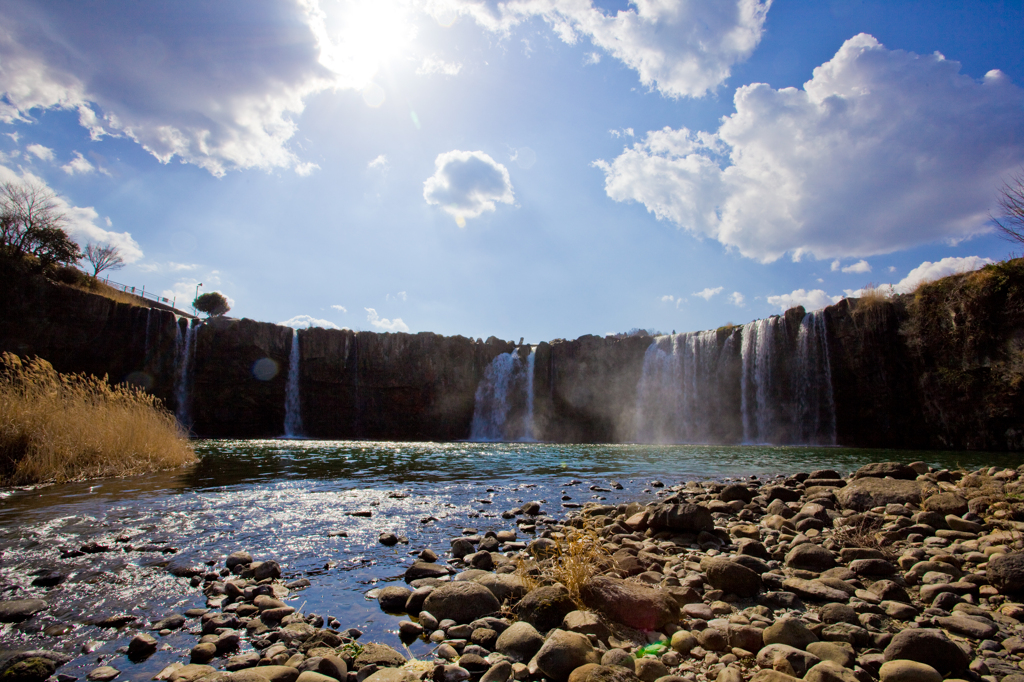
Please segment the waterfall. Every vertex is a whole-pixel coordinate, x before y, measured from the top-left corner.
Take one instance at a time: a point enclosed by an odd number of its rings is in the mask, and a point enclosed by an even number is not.
[[[796,396],[794,422],[800,428],[799,443],[836,445],[836,420],[826,326],[823,311],[816,311],[806,315],[802,321],[797,339],[797,370],[794,382]]]
[[[303,429],[301,415],[299,376],[300,355],[298,330],[293,330],[292,342],[289,357],[289,365],[286,388],[284,432],[286,437],[301,437]]]
[[[533,348],[525,363],[518,349],[495,357],[487,368],[475,394],[475,404],[470,436],[471,441],[500,441],[533,440],[533,372],[535,360]]]
[[[532,346],[527,360],[526,377],[526,415],[524,421],[523,441],[536,441],[536,436],[534,426],[534,376],[536,357],[536,346]]]
[[[179,351],[177,362],[177,383],[175,392],[177,405],[176,416],[180,424],[189,429],[192,423],[191,410],[191,396],[195,337],[198,331],[200,324],[190,323],[186,318],[187,332],[182,340],[180,325],[176,325],[176,347]]]
[[[638,441],[656,443],[698,443],[715,441],[715,413],[722,385],[719,369],[720,354],[718,344],[717,331],[708,331],[656,337],[646,352],[637,396],[636,433]]]
[[[742,330],[741,361],[742,365],[741,382],[741,402],[744,442],[751,443],[773,442],[773,400],[777,399],[777,387],[772,383],[778,378],[772,367],[775,350],[775,340],[777,328],[785,324],[781,317],[775,316],[754,321],[744,326]]]

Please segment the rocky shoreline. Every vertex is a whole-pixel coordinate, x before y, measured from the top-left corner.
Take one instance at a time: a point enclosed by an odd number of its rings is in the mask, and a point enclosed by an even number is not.
[[[168,682],[439,682],[535,680],[558,682],[794,682],[936,682],[946,679],[980,682],[1024,681],[1024,558],[1024,468],[937,472],[924,464],[870,463],[847,477],[825,470],[766,480],[691,483],[667,488],[653,481],[659,499],[648,504],[582,505],[560,520],[543,513],[543,501],[501,514],[515,528],[453,538],[443,557],[427,547],[404,575],[407,586],[390,585],[373,593],[384,612],[407,617],[395,625],[403,642],[422,638],[434,644],[429,658],[415,660],[384,644],[361,641],[361,632],[288,603],[310,582],[305,578],[284,582],[279,564],[238,551],[212,566],[173,566],[174,572],[205,592],[208,607],[166,616],[132,639],[125,653],[133,660],[143,660],[161,647],[160,638],[186,627],[199,638],[186,661],[173,663],[154,678]],[[73,681],[57,671],[69,658],[49,650],[9,653],[0,665],[2,682]],[[0,601],[0,621],[18,621],[48,608],[45,600]],[[99,682],[132,676],[108,665],[92,669],[87,679]],[[403,539],[385,532],[379,542],[393,545]]]

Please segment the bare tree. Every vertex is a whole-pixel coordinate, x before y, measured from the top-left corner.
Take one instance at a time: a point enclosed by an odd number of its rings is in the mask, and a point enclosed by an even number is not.
[[[34,183],[9,181],[0,184],[0,253],[17,258],[28,255],[37,258],[43,265],[54,263],[74,264],[82,257],[78,247],[70,238],[64,229],[68,219],[61,210],[58,196],[46,186]]]
[[[1001,188],[998,203],[1001,213],[999,218],[991,218],[1001,236],[1009,241],[1024,244],[1024,169],[1022,171],[1014,174]]]
[[[88,244],[84,251],[84,259],[92,265],[94,269],[93,277],[97,277],[100,272],[107,270],[116,270],[124,267],[124,262],[118,248],[112,245],[108,245]]]

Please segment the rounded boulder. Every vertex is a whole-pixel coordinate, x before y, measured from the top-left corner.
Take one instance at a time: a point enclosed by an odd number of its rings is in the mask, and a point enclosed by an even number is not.
[[[501,606],[491,591],[482,585],[469,581],[454,581],[437,587],[424,601],[424,610],[428,611],[439,620],[451,619],[458,623],[467,623],[500,610]]]

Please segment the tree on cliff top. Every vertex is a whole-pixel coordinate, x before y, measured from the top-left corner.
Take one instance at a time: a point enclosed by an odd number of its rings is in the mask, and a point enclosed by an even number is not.
[[[230,310],[230,306],[225,296],[219,292],[210,292],[198,296],[193,302],[193,307],[197,310],[206,314],[211,317],[217,315],[221,315],[226,313]]]
[[[1014,174],[1008,182],[1001,188],[998,203],[1001,213],[1000,217],[992,219],[1002,237],[1010,241],[1024,244],[1024,169],[1021,172]]]
[[[32,183],[10,182],[0,183],[0,253],[19,259],[25,256],[35,257],[42,265],[78,263],[82,256],[78,246],[68,235],[64,228],[67,223],[67,217],[60,209],[59,196],[44,186]]]
[[[84,251],[84,259],[93,266],[94,270],[93,276],[96,277],[102,272],[106,270],[116,270],[124,267],[124,262],[117,247],[112,245],[108,245],[88,244]]]

